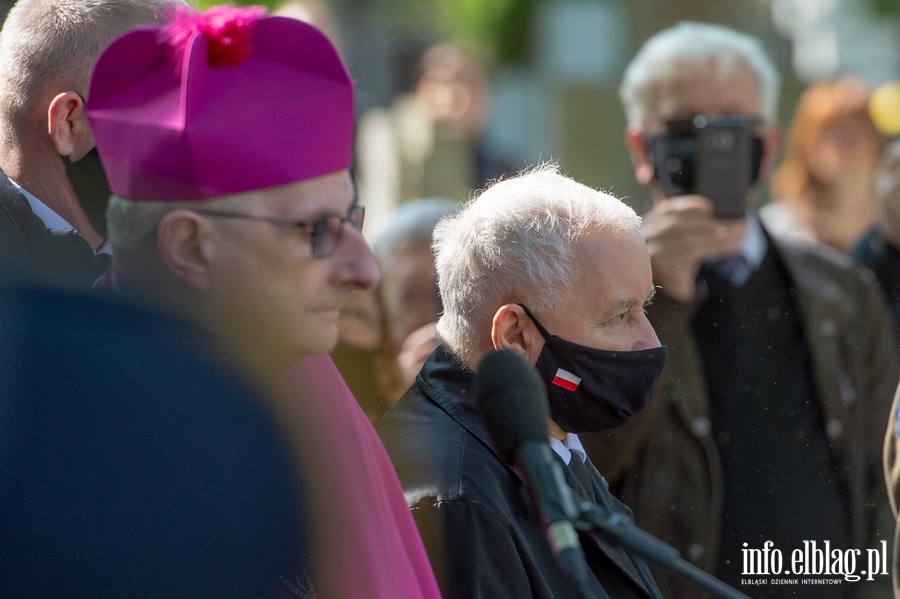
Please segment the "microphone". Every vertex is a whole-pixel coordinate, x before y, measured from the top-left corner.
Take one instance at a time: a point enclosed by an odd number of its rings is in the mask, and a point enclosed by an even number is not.
[[[534,368],[522,357],[510,350],[500,350],[488,354],[480,363],[476,377],[477,398],[482,418],[494,445],[504,462],[515,470],[528,491],[535,515],[543,527],[551,549],[563,570],[575,581],[584,597],[595,597],[589,582],[592,577],[572,522],[580,513],[575,503],[560,466],[556,461],[548,442],[549,433],[547,423],[549,416],[546,387]]]

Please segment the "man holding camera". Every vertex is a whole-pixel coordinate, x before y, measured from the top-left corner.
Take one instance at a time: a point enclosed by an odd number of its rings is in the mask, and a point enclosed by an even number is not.
[[[865,550],[882,546],[873,534],[877,506],[887,504],[880,464],[881,440],[898,372],[889,318],[869,272],[861,274],[843,257],[785,244],[767,234],[752,209],[752,184],[764,181],[776,154],[780,134],[774,123],[779,75],[756,40],[721,26],[682,23],[651,38],[628,67],[620,91],[628,119],[626,138],[638,181],[649,188],[654,200],[641,229],[650,250],[654,281],[661,287],[649,316],[663,344],[670,346],[670,358],[648,409],[624,428],[596,441],[593,458],[634,511],[638,525],[679,548],[687,559],[738,587],[745,567],[742,549],[761,549],[768,540],[787,557],[806,541],[830,542],[833,548]],[[692,596],[693,588],[659,576],[660,587],[669,597]],[[846,596],[850,586],[816,587],[814,596]]]

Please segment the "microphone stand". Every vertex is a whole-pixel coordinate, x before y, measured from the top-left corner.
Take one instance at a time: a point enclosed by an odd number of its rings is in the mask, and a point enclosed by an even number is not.
[[[601,540],[621,546],[625,550],[676,574],[709,592],[715,597],[726,599],[750,599],[749,597],[690,563],[680,558],[678,550],[637,527],[619,514],[609,514],[598,506],[590,502],[583,502],[580,507],[580,516],[574,524],[576,529],[587,534],[596,540]]]

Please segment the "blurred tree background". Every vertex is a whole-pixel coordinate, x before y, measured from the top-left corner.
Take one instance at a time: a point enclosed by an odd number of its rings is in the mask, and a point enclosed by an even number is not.
[[[894,16],[900,13],[900,4],[895,0],[869,0],[876,14],[884,16]]]

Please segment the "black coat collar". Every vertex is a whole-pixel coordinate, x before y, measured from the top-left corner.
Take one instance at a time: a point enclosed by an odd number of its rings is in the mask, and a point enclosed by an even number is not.
[[[483,444],[499,461],[503,462],[491,441],[490,436],[481,419],[478,406],[476,374],[466,366],[442,343],[430,356],[417,376],[416,380],[421,390],[455,421]]]

